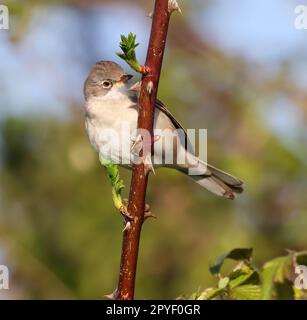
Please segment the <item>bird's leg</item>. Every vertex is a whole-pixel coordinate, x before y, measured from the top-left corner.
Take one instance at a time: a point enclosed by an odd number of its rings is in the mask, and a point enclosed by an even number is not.
[[[119,171],[118,166],[105,159],[100,155],[99,158],[102,165],[104,166],[111,181],[112,189],[112,197],[114,204],[115,208],[122,214],[124,218],[126,223],[132,220],[132,218],[129,213],[126,205],[123,201],[121,195],[122,189],[125,187],[122,179],[120,179]]]
[[[135,155],[139,155],[139,154],[143,147],[143,140],[141,135],[137,135],[135,138],[131,137],[132,144],[130,150],[131,153]]]
[[[157,219],[156,215],[151,212],[150,207],[148,204],[145,204],[144,214],[144,218],[143,222],[147,220],[148,218],[152,218]],[[132,219],[128,220],[126,220],[125,226],[123,230],[123,232],[130,229],[131,227],[131,223]],[[127,210],[128,204],[128,199],[123,199],[123,209],[126,210]]]
[[[139,156],[141,150],[144,150],[144,146],[143,139],[141,135],[137,135],[136,138],[131,138],[132,142],[132,145],[130,150],[133,155]],[[155,173],[153,165],[151,159],[151,155],[150,153],[146,155],[143,160],[144,166],[144,172],[146,176],[149,172],[151,172]]]
[[[131,138],[132,144],[131,149],[130,147],[130,152],[135,155],[139,156],[141,149],[144,153],[144,145],[142,136],[140,134],[135,137],[136,138]],[[150,153],[148,153],[143,157],[144,169],[144,173],[146,176],[149,172],[153,172],[155,174],[154,166],[153,166]],[[152,145],[160,139],[160,136],[158,135],[154,135],[152,139]]]

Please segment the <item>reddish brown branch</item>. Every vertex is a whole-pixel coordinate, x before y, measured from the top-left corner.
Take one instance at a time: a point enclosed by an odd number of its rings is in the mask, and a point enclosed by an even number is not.
[[[130,214],[134,219],[131,223],[131,227],[125,231],[123,237],[122,252],[118,288],[114,298],[124,300],[130,300],[134,298],[135,281],[141,228],[144,221],[144,215],[146,191],[148,180],[148,172],[145,172],[144,164],[133,165],[133,169],[128,210]],[[169,0],[156,0],[154,12],[152,19],[152,26],[146,61],[145,65],[149,71],[148,75],[143,76],[139,103],[138,128],[148,130],[153,137],[154,113],[158,87],[168,28],[171,13],[169,10]],[[143,152],[143,157],[151,151],[151,145],[144,145]]]

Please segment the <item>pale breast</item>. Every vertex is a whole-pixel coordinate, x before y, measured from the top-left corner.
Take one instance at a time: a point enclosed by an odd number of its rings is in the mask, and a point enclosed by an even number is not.
[[[87,102],[86,109],[86,126],[90,141],[93,146],[104,158],[117,163],[129,162],[130,152],[130,138],[132,132],[136,129],[137,123],[137,109],[133,102],[126,96],[117,96],[116,99],[112,99],[112,96],[107,99],[99,98],[92,98]],[[126,144],[129,144],[128,148],[122,148],[123,137],[128,138]]]
[[[131,101],[127,96],[120,96],[116,95],[116,100],[109,96],[108,99],[100,98],[92,98],[87,102],[86,109],[86,127],[90,141],[93,146],[104,158],[117,163],[130,163],[131,152],[130,148],[133,142],[131,141],[132,133],[136,130],[137,126],[138,109],[136,104]],[[155,114],[154,129],[158,129],[162,130],[169,129],[174,130],[175,128],[169,117],[158,109],[156,109]],[[161,138],[156,144],[155,152],[158,149],[164,149],[164,138]],[[115,132],[118,137],[108,136],[109,132]],[[174,149],[170,150],[171,152],[176,151],[176,143],[174,143]],[[160,153],[155,155],[159,158],[164,156]],[[112,145],[111,152],[108,146]]]

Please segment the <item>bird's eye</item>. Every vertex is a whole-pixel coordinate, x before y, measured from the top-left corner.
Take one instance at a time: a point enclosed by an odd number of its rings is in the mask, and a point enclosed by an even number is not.
[[[112,84],[110,81],[104,81],[102,84],[103,88],[107,89],[111,88]]]

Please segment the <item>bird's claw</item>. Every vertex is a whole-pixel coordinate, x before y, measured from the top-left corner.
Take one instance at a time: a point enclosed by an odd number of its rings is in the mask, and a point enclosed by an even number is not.
[[[143,146],[143,140],[141,135],[139,135],[134,139],[135,138],[131,138],[132,143],[133,141],[131,148],[130,147],[130,152],[134,154],[139,155],[139,152],[142,150]]]
[[[130,230],[131,226],[131,223],[134,219],[130,214],[128,210],[128,200],[123,198],[122,205],[119,210],[121,214],[124,218],[124,222],[125,228],[124,226],[123,232]]]
[[[121,209],[120,207],[120,212],[124,218],[124,226],[125,224],[123,231],[124,232],[131,229],[131,222],[134,221],[134,218],[129,214],[128,209],[128,199],[123,199],[122,201],[123,203]],[[148,219],[148,218],[152,218],[157,219],[157,216],[151,212],[150,206],[147,204],[145,204],[144,215],[144,221]]]
[[[124,203],[120,208],[119,210],[122,216],[124,217],[125,221],[132,221],[133,219],[133,218],[128,211],[128,209],[126,205]]]

